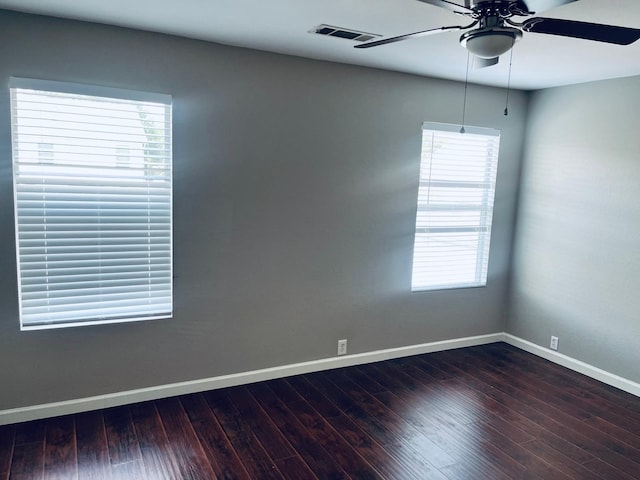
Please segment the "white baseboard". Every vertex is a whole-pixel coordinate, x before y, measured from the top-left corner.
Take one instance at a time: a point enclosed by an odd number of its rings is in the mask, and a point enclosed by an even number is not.
[[[608,372],[588,364],[507,333],[497,333],[485,335],[455,339],[329,358],[190,381],[157,386],[77,399],[5,410],[0,410],[0,425],[70,414],[186,394],[206,391],[295,375],[369,363],[415,355],[492,343],[503,341],[523,350],[627,392],[640,397],[640,384]]]
[[[584,362],[546,348],[540,346],[531,342],[504,332],[502,340],[511,345],[565,367],[632,394],[640,397],[640,384],[606,371]]]
[[[0,425],[70,414],[174,396],[205,391],[285,377],[295,375],[381,361],[396,358],[504,341],[504,333],[491,334],[440,341],[416,345],[323,359],[203,379],[158,386],[64,401],[5,410],[0,410]]]

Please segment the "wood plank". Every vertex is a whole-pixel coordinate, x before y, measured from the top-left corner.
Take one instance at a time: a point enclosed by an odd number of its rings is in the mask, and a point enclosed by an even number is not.
[[[439,467],[442,472],[449,472],[456,477],[460,475],[472,475],[466,478],[492,478],[497,479],[502,478],[506,479],[510,477],[494,466],[484,453],[469,445],[464,434],[458,430],[460,426],[451,425],[447,428],[431,421],[428,417],[423,417],[418,410],[406,404],[403,398],[390,392],[384,392],[375,396],[388,407],[396,412],[440,449],[446,453],[451,460]],[[450,470],[449,466],[459,464]],[[407,457],[402,460],[407,462]]]
[[[269,382],[269,386],[272,391],[279,397],[281,401],[285,403],[298,402],[304,400],[298,392],[284,379],[276,379]]]
[[[43,479],[44,471],[44,442],[31,442],[29,443],[22,443],[19,445],[15,445],[12,463],[10,473],[10,480],[39,480]]]
[[[497,477],[493,472],[488,472],[479,468],[471,462],[464,462],[462,463],[458,463],[441,468],[440,471],[450,480],[493,480],[498,479],[511,480],[504,473],[500,472]]]
[[[631,414],[623,417],[606,407],[606,402],[602,401],[598,402],[593,399],[584,398],[578,394],[578,390],[566,385],[558,384],[557,380],[537,375],[535,371],[523,370],[520,365],[508,361],[495,361],[496,355],[491,355],[491,351],[482,350],[477,352],[477,358],[489,365],[492,372],[511,379],[514,386],[538,393],[538,397],[582,420],[588,419],[592,416],[598,415],[615,424],[622,425],[630,432],[640,431],[640,419],[636,420]]]
[[[465,391],[466,399],[475,405],[477,418],[477,423],[483,424],[492,427],[501,432],[514,442],[520,444],[535,440],[535,432],[539,432],[540,428],[537,425],[521,415],[508,409],[504,405],[485,395],[481,392],[470,386],[456,379],[442,382],[443,385],[457,385],[466,387]]]
[[[548,361],[532,355],[523,356],[508,348],[491,347],[486,350],[500,356],[510,367],[515,368],[524,375],[533,376],[546,382],[550,385],[558,385],[562,387],[561,394],[567,395],[566,399],[593,413],[597,412],[597,414],[615,424],[621,422],[625,425],[629,425],[631,431],[637,431],[640,424],[640,409],[637,401],[627,403],[626,414],[620,415],[620,403],[609,400],[606,395],[602,395],[609,386],[573,371],[560,367]]]
[[[276,461],[276,465],[286,480],[299,480],[304,479],[313,480],[318,479],[303,460],[297,456],[296,456]]]
[[[454,418],[458,417],[460,424],[466,424],[475,423],[481,418],[486,422],[491,422],[494,418],[493,412],[482,402],[483,397],[467,385],[454,379],[450,380],[440,381],[436,384],[431,383],[428,377],[425,380],[425,373],[417,369],[405,369],[404,374],[408,375],[424,385],[423,389],[431,393],[432,398],[438,401],[441,409],[448,412]]]
[[[603,419],[598,416],[594,416],[584,421],[597,430],[604,432],[611,437],[625,443],[636,450],[640,450],[640,429],[636,430],[633,432],[626,428],[621,427],[619,424],[615,424]]]
[[[390,455],[394,457],[403,464],[409,466],[414,473],[419,475],[419,478],[425,478],[437,480],[447,480],[446,476],[432,464],[428,461],[427,456],[423,455],[415,445],[415,443],[407,444],[403,442],[386,444],[384,448]]]
[[[146,474],[150,478],[178,478],[181,473],[165,432],[162,422],[153,401],[135,404],[130,406],[132,418],[141,453],[142,460]]]
[[[269,388],[264,382],[247,386],[250,392],[278,427],[312,471],[320,479],[333,479],[348,478],[348,476],[325,449],[312,438],[299,420],[295,417]]]
[[[339,433],[306,402],[305,401],[287,403],[287,407],[307,430],[310,436],[327,451],[341,468],[351,476],[357,478],[378,479],[382,479],[380,473],[373,468],[371,464],[364,459]]]
[[[486,374],[493,379],[499,378],[504,381],[496,384],[501,390],[514,396],[519,396],[540,412],[552,417],[557,421],[561,422],[564,428],[569,428],[583,438],[589,438],[587,451],[603,451],[602,446],[618,455],[618,462],[625,464],[624,469],[629,473],[640,472],[640,450],[633,447],[610,435],[605,431],[590,426],[585,420],[589,418],[580,420],[581,415],[575,414],[576,408],[570,400],[560,401],[557,391],[560,387],[543,391],[544,385],[512,380],[515,375],[495,374],[496,369],[484,357],[474,356],[474,364],[484,363],[484,369],[477,372]],[[626,462],[627,458],[633,462]]]
[[[9,475],[13,453],[15,433],[15,425],[2,425],[0,428],[0,480],[5,480]]]
[[[466,435],[458,438],[461,446],[466,446],[469,450],[474,449],[474,463],[462,458],[456,463],[473,463],[477,466],[482,466],[485,473],[493,469],[492,476],[513,479],[542,480],[542,478],[536,474],[528,471],[521,463],[511,457],[508,452],[479,437],[470,438]],[[465,427],[467,430],[470,426]]]
[[[595,403],[607,410],[619,412],[621,407],[625,408],[627,415],[632,417],[636,422],[640,421],[640,404],[638,397],[561,366],[547,360],[528,353],[506,344],[487,345],[487,349],[495,354],[511,361],[521,369],[560,385],[575,395]]]
[[[180,400],[202,446],[215,474],[219,479],[230,480],[248,480],[249,476],[227,436],[201,394],[181,396]]]
[[[296,454],[294,450],[282,434],[249,392],[243,386],[226,390],[228,397],[232,402],[242,418],[249,428],[262,444],[273,461],[290,457]],[[286,391],[290,398],[292,393],[295,393],[295,398],[300,398],[291,387],[285,382],[277,381],[269,384],[280,392]]]
[[[364,408],[358,402],[351,398],[326,378],[319,374],[310,374],[309,381],[326,394],[341,412],[351,418],[360,428],[366,432],[380,444],[396,442],[398,438],[388,431],[386,427],[379,422],[375,417],[368,415]]]
[[[538,457],[542,459],[564,474],[572,478],[576,478],[582,480],[598,480],[602,478],[584,466],[577,463],[572,460],[547,444],[538,440],[534,440],[523,445],[522,447]]]
[[[226,390],[219,390],[212,392],[206,392],[204,395],[210,407],[229,439],[233,447],[243,462],[244,467],[252,478],[272,478],[277,479],[282,477],[274,462],[258,439],[228,396]]]
[[[577,445],[550,431],[535,421],[537,417],[536,413],[525,405],[494,388],[492,384],[479,380],[475,376],[447,363],[443,362],[436,356],[432,355],[427,359],[432,368],[438,368],[458,376],[458,380],[470,386],[485,396],[487,400],[483,400],[492,405],[492,409],[496,408],[493,403],[501,405],[501,409],[513,424],[524,430],[580,464],[593,460],[595,457],[581,448]],[[512,402],[522,406],[522,410],[512,408]],[[425,359],[417,358],[421,363]]]
[[[552,432],[568,440],[593,455],[629,474],[640,476],[640,463],[635,462],[635,458],[640,462],[640,453],[636,454],[635,449],[626,448],[625,444],[602,433],[554,406],[550,405],[530,394],[529,390],[525,391],[517,389],[488,372],[483,368],[481,362],[474,360],[472,369],[469,365],[469,360],[453,357],[450,352],[439,352],[438,356],[443,357],[468,369],[470,374],[483,381],[496,387],[492,397],[500,396],[512,408],[519,411]]]
[[[584,461],[593,458],[577,447],[571,445],[544,429],[540,427],[535,423],[525,417],[518,415],[513,416],[513,411],[510,415],[510,420],[518,423],[522,428],[530,433],[534,433],[538,435],[549,437],[552,444],[556,442],[556,446],[560,445],[564,451],[575,455],[579,460]],[[484,390],[489,391],[496,390],[492,384],[485,384],[481,382],[471,382],[471,383],[475,387],[481,386],[478,392]],[[465,374],[461,371],[456,373],[449,369],[448,377],[458,375],[463,379]],[[428,361],[432,364],[431,369],[436,368],[433,358],[429,357]],[[488,401],[490,406],[494,401],[489,397],[485,397],[484,404]],[[499,410],[503,413],[511,410],[506,406]],[[518,448],[514,447],[512,452],[518,452]],[[516,435],[515,444],[520,439]],[[489,424],[485,424],[484,427],[493,427]],[[447,383],[452,381],[449,380],[441,383]],[[503,433],[501,429],[494,429]],[[512,442],[514,439],[507,436]]]
[[[430,362],[434,355],[428,354],[426,355],[420,355],[398,359],[398,365],[402,368],[407,365],[420,369],[431,378],[441,381],[454,379],[458,378],[458,373],[439,368]]]
[[[482,427],[476,424],[475,428],[468,426],[464,427],[466,441],[473,445],[479,445],[491,452],[498,458],[502,455],[509,457],[525,470],[525,473],[517,472],[517,466],[505,458],[497,462],[502,470],[509,474],[514,478],[536,478],[545,479],[552,478],[555,480],[569,480],[570,477],[544,460],[522,446],[513,442],[498,431],[490,427]],[[513,469],[510,472],[506,469]]]
[[[362,427],[381,443],[385,449],[397,457],[401,456],[402,461],[411,465],[414,471],[431,472],[427,475],[437,479],[441,474],[435,470],[435,467],[453,464],[455,460],[426,436],[413,429],[411,424],[403,419],[401,412],[396,412],[378,399],[378,395],[392,395],[390,391],[384,391],[375,396],[370,395],[347,377],[341,371],[335,371],[323,377],[329,379],[347,395],[364,408],[369,416],[376,419],[376,423],[363,422]],[[401,428],[401,433],[389,427]],[[326,383],[323,388],[331,388]]]
[[[47,480],[72,480],[78,478],[75,425],[73,416],[62,416],[47,420],[45,431],[44,468],[44,478]]]
[[[111,466],[110,478],[114,480],[120,480],[143,479],[156,480],[147,476],[144,470],[144,465],[142,459],[137,459]]]
[[[379,418],[375,412],[379,412],[381,407],[374,405],[373,409],[369,408],[365,403],[361,403],[358,398],[353,398],[346,393],[322,374],[312,374],[307,378],[317,389],[325,392],[342,412],[354,420],[359,427],[366,432],[379,443],[382,445],[394,443],[401,443],[403,440],[419,434],[407,425],[404,430],[401,425],[393,424],[390,419]],[[367,397],[363,399],[368,401],[369,405],[373,402]],[[387,412],[388,416],[392,415]]]
[[[621,471],[614,466],[599,459],[595,459],[584,464],[584,467],[598,475],[603,479],[608,480],[638,480],[640,477],[629,475]]]
[[[412,403],[402,395],[398,395],[388,391],[377,394],[376,398],[388,408],[402,418],[422,435],[428,438],[442,450],[445,452],[457,451],[458,447],[456,442],[451,442],[451,432],[454,432],[456,428],[460,428],[455,424],[451,424],[447,426],[441,424],[433,419],[429,411],[422,411],[419,405]]]
[[[27,443],[40,442],[44,442],[45,428],[45,420],[36,420],[17,424],[15,432],[15,445],[21,445]]]
[[[394,369],[394,362],[387,362],[385,366],[381,366],[377,371],[382,374],[379,378],[380,382],[390,383],[391,379],[402,382],[407,381],[407,388],[401,388],[393,387],[397,394],[386,390],[374,396],[390,410],[416,428],[421,434],[407,442],[413,445],[418,445],[422,456],[435,466],[440,467],[455,463],[454,459],[447,452],[447,448],[451,448],[451,444],[440,436],[432,434],[441,428],[441,423],[450,427],[458,424],[456,415],[450,409],[460,407],[457,402],[444,406],[434,398],[430,385],[426,392],[420,384],[397,372],[395,376],[388,374],[387,369]]]
[[[386,391],[386,387],[382,385],[374,378],[368,375],[362,370],[356,367],[357,368],[345,368],[342,372],[346,377],[359,386],[363,390],[372,395]]]
[[[300,396],[325,418],[330,418],[336,416],[342,415],[340,409],[321,392],[310,383],[305,376],[299,375],[300,376],[290,377],[285,380],[293,387]]]
[[[340,373],[334,372],[327,374],[323,374],[323,376],[341,390],[355,403],[361,406],[367,416],[375,418],[378,424],[382,425],[388,433],[391,441],[387,443],[400,443],[411,440],[420,434],[407,423],[395,412],[387,407],[374,396],[370,395],[353,382]]]
[[[372,366],[371,375],[375,375],[379,382],[388,387],[388,391],[400,396],[412,405],[419,409],[423,416],[428,417],[438,424],[445,425],[462,425],[476,421],[476,417],[466,409],[461,407],[460,402],[449,396],[443,395],[439,384],[427,386],[396,368],[388,362],[383,365],[379,364]]]
[[[99,480],[111,477],[111,468],[106,433],[102,413],[102,411],[92,411],[78,414],[75,415],[78,471],[79,478],[86,480]]]
[[[186,480],[208,478],[216,478],[212,468],[184,410],[178,399],[174,397],[155,401],[157,409],[159,414],[179,471],[179,478]]]
[[[599,382],[584,375],[579,375],[580,378],[587,383],[585,390],[591,394],[609,400],[615,404],[615,409],[617,410],[621,408],[628,412],[632,412],[636,419],[640,417],[640,403],[637,396],[609,385]]]
[[[103,416],[111,465],[114,466],[125,463],[129,463],[137,460],[141,460],[141,454],[130,411],[128,406],[119,406],[103,410]]]
[[[405,463],[393,456],[361,429],[350,419],[344,415],[332,416],[326,419],[361,456],[371,464],[384,476],[391,479],[399,478],[404,479],[421,478],[421,473],[418,466]]]

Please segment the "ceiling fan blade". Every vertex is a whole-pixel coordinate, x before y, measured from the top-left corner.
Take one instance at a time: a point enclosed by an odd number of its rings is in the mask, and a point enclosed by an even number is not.
[[[468,6],[464,6],[457,4],[452,1],[446,0],[417,0],[419,1],[439,7],[461,14],[470,14],[474,11]],[[465,5],[469,3],[469,2],[465,0]]]
[[[489,58],[488,59],[479,57],[474,57],[473,64],[476,69],[484,68],[492,66],[498,64],[499,60],[499,57]]]
[[[522,27],[524,31],[538,33],[556,35],[590,40],[621,45],[628,45],[640,39],[640,29],[592,23],[574,21],[570,20],[535,17],[525,21]]]
[[[446,31],[459,30],[463,30],[474,26],[479,22],[473,22],[472,24],[465,26],[458,26],[440,27],[408,34],[383,39],[371,42],[355,45],[355,48],[362,49],[374,47],[409,39],[418,38]]]
[[[521,0],[518,2],[525,5],[527,10],[531,12],[538,13],[567,4],[572,3],[579,0]]]

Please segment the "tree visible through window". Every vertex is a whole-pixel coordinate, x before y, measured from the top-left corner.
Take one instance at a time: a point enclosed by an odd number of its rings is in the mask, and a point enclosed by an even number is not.
[[[425,123],[423,129],[420,176],[413,261],[412,291],[485,286],[487,279],[491,227],[500,136],[497,130],[465,126],[466,134],[458,133],[459,126]]]
[[[22,329],[44,328],[171,317],[172,313],[172,209],[171,100],[170,96],[81,85],[13,78],[10,83],[12,114],[12,134],[20,316]]]

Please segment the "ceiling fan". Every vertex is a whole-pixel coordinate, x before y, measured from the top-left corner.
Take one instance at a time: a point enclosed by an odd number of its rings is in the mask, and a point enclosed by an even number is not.
[[[440,27],[356,45],[355,48],[369,48],[447,31],[467,30],[460,38],[460,43],[472,54],[480,59],[480,66],[489,66],[498,63],[499,56],[509,51],[518,40],[522,38],[524,32],[557,35],[621,45],[628,45],[640,39],[640,29],[560,19],[539,17],[527,18],[520,22],[515,21],[513,17],[529,17],[546,10],[580,0],[464,0],[464,6],[449,0],[417,0],[424,3],[443,8],[465,17],[471,18],[472,22],[466,25]]]

